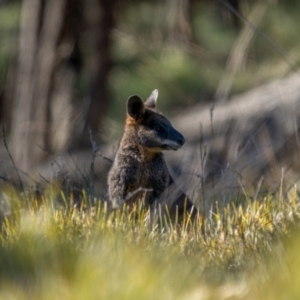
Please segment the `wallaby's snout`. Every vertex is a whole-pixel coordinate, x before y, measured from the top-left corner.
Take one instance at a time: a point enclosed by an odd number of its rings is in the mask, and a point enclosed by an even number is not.
[[[185,141],[185,139],[182,134],[173,128],[170,130],[170,134],[168,138],[164,141],[163,148],[165,150],[175,150],[175,151],[179,149],[184,145]]]
[[[178,140],[177,140],[181,147],[184,145],[185,141],[185,139],[182,134],[178,132]]]

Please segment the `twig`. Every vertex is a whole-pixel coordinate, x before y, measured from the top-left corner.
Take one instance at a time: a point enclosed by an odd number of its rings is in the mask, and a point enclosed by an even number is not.
[[[211,135],[214,140],[214,135],[213,118],[214,106],[213,104],[210,108],[210,114],[211,130]],[[213,188],[212,193],[213,191],[213,198],[215,202],[215,174],[216,176],[215,171],[216,173],[215,167],[212,174],[212,184]],[[211,149],[210,151],[209,160],[210,158],[211,162],[215,162],[212,160],[214,159],[213,155],[213,151]]]
[[[46,183],[50,184],[50,182],[39,173],[39,175]]]
[[[63,168],[51,154],[49,154],[49,153],[46,149],[41,146],[37,144],[37,148],[38,147],[43,151],[44,151],[45,154],[49,156],[54,163],[61,169],[59,170],[63,170]]]
[[[90,139],[92,146],[93,154],[90,166],[90,168],[91,182],[89,186],[91,197],[92,195],[92,199],[94,198],[94,194],[95,178],[95,169],[94,164],[96,156],[97,150],[98,152],[99,147],[96,141],[93,140],[92,134],[92,130],[90,128],[89,131]]]
[[[23,175],[30,179],[31,180],[36,182],[37,184],[37,181],[32,178],[28,173],[20,169],[17,169],[18,171],[19,172]]]
[[[256,194],[255,192],[254,200],[256,201],[260,190],[261,188],[262,183],[264,179],[264,177],[262,176],[259,181],[257,187]]]
[[[90,140],[92,145],[93,153],[93,160],[94,160],[97,150],[98,152],[99,147],[96,141],[93,140],[92,134],[92,130],[90,129],[89,129]]]
[[[205,220],[205,209],[206,205],[205,200],[205,195],[204,176],[204,169],[206,150],[205,152],[204,146],[203,127],[202,123],[200,123],[200,141],[199,139],[200,147],[200,161],[201,165],[202,175],[198,174],[196,175],[197,177],[200,176],[201,182],[202,201],[203,205],[203,216]],[[197,206],[200,207],[200,205]],[[205,232],[204,235],[205,237]]]
[[[283,203],[283,196],[282,198],[283,192],[283,184],[284,174],[284,170],[282,167],[281,171],[282,171],[281,175],[280,188],[279,195],[279,199],[281,207],[282,207]]]
[[[69,156],[70,154],[71,159],[73,162],[75,166],[75,167],[80,174],[84,180],[85,183],[88,188],[89,186],[88,181],[86,177],[82,171],[80,169],[77,164],[77,163],[73,157],[71,153],[72,152],[68,152]]]
[[[4,181],[10,182],[10,181],[7,177],[3,176],[0,175],[0,179]]]
[[[108,162],[113,163],[113,159],[109,158],[104,155],[99,151],[100,147],[99,146],[96,142],[96,141],[93,140],[92,135],[92,130],[89,130],[90,140],[92,145],[93,153],[92,163],[94,163],[95,156],[97,155],[104,159],[105,160],[110,161]]]
[[[137,193],[142,191],[143,192],[149,192],[153,191],[153,189],[149,189],[140,187],[134,191],[133,192],[128,194],[124,200],[125,202],[132,198],[136,193],[137,195]]]
[[[99,151],[98,150],[97,155],[98,155],[103,158],[103,159],[109,161],[107,162],[113,163],[113,159],[109,158],[104,155]]]

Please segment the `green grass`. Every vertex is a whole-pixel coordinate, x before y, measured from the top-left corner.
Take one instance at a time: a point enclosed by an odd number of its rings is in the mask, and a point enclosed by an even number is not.
[[[300,241],[295,233],[300,211],[296,188],[284,200],[269,196],[239,207],[229,206],[214,214],[209,218],[198,217],[192,221],[187,214],[180,224],[170,220],[166,213],[150,226],[149,219],[149,211],[138,206],[135,211],[129,211],[125,208],[107,217],[105,205],[99,201],[97,206],[90,205],[87,196],[83,193],[84,203],[77,208],[72,205],[72,195],[66,195],[57,188],[49,187],[40,198],[30,194],[21,195],[8,186],[1,191],[1,207],[4,212],[0,243],[0,299],[260,299],[282,299],[283,292],[287,299],[297,299],[300,293],[299,283],[300,275],[297,251]]]

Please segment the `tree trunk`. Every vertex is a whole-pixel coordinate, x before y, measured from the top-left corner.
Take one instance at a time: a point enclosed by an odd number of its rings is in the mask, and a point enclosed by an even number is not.
[[[16,90],[17,90],[14,101],[11,132],[12,138],[12,150],[13,156],[18,167],[27,170],[33,167],[34,161],[31,150],[34,139],[31,132],[31,113],[33,97],[33,88],[34,82],[33,77],[35,62],[39,24],[39,17],[41,6],[41,1],[37,0],[24,0],[22,5],[20,31],[19,53],[18,64],[18,76],[16,84]]]
[[[27,172],[33,170],[43,157],[43,151],[38,147],[45,148],[46,143],[47,119],[47,112],[49,105],[49,96],[56,55],[56,49],[57,43],[61,29],[65,1],[61,0],[54,0],[42,2],[38,0],[23,0],[21,16],[20,42],[19,46],[18,70],[18,78],[16,84],[17,92],[14,101],[11,132],[12,140],[12,152],[17,167]]]
[[[95,41],[95,45],[92,45],[94,52],[88,63],[88,67],[90,75],[90,85],[88,93],[88,99],[89,103],[85,119],[83,131],[79,139],[79,147],[82,148],[91,147],[89,131],[92,131],[94,139],[100,141],[99,130],[101,123],[109,105],[108,82],[108,75],[112,65],[110,53],[111,43],[110,34],[114,24],[113,9],[115,0],[105,1],[107,0],[90,1],[87,19],[88,22]]]

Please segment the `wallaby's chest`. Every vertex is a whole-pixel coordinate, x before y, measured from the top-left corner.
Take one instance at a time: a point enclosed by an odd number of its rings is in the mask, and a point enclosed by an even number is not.
[[[160,160],[148,161],[138,165],[136,170],[136,174],[137,182],[138,184],[146,186],[157,185],[159,184],[162,185],[168,184],[168,178],[169,176],[167,168],[165,163],[163,159]]]
[[[127,192],[132,193],[141,188],[143,189],[152,190],[147,192],[142,191],[133,196],[127,203],[134,202],[139,199],[144,199],[146,203],[151,203],[160,196],[170,183],[170,178],[167,167],[163,158],[158,158],[148,161],[141,162],[135,161],[131,166],[129,163],[128,168],[132,170],[131,177],[132,175],[131,181],[133,184],[128,187]]]
[[[122,154],[118,158],[117,169],[119,170],[116,172],[123,172],[127,174],[126,177],[128,181],[125,185],[130,189],[130,193],[140,187],[142,188],[153,189],[160,191],[164,190],[169,184],[170,179],[167,167],[162,154],[160,153],[156,154],[151,157],[144,157],[135,153],[126,153],[126,155]]]

